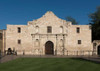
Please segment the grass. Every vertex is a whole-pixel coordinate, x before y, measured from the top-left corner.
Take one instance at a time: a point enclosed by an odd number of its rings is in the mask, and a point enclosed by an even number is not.
[[[1,63],[0,66],[0,71],[100,71],[100,64],[92,63],[94,62],[87,61],[80,59],[76,59],[62,58],[20,58],[18,59],[4,63]]]

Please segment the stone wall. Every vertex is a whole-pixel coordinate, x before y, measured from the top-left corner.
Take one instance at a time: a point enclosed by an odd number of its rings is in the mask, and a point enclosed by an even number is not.
[[[68,42],[68,46],[67,44],[68,48],[66,48],[70,51],[92,51],[93,49],[93,47],[91,39],[91,30],[89,25],[72,25],[67,29],[69,29],[68,36],[68,40],[67,38]],[[76,28],[79,27],[80,29],[80,33],[77,33],[77,32]],[[81,44],[78,44],[78,40],[81,40]]]
[[[93,52],[94,55],[98,55],[98,46],[100,46],[100,40],[94,40],[93,43],[93,50],[94,54]]]
[[[4,52],[6,43],[5,39],[6,40],[5,38],[6,34],[5,35],[6,31],[7,30],[0,30],[0,48],[1,52]]]
[[[91,40],[91,30],[89,25],[72,25],[71,22],[63,20],[59,18],[54,14],[52,12],[48,12],[40,18],[36,20],[30,21],[29,21],[27,25],[7,25],[6,36],[6,51],[9,48],[13,49],[11,50],[16,50],[18,55],[22,54],[31,55],[45,55],[45,44],[48,40],[49,41],[53,42],[54,46],[54,54],[61,55],[82,55],[80,54],[84,53],[84,55],[88,55],[88,54],[92,55],[93,48]],[[47,33],[47,27],[50,26],[52,27],[52,33]],[[80,27],[80,33],[76,33],[76,28],[79,27]],[[21,33],[18,33],[18,27],[22,28],[21,29]],[[82,41],[82,44],[77,44],[77,41],[80,40]],[[18,44],[18,40],[21,40],[21,44]]]
[[[0,37],[1,35],[0,42],[0,52],[2,50],[3,44],[3,40],[1,39],[2,37],[2,30],[0,30],[0,35],[1,33]]]

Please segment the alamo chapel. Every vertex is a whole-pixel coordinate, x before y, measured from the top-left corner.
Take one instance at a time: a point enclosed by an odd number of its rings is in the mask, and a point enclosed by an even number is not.
[[[10,53],[16,52],[17,55],[90,55],[97,54],[97,47],[94,52],[93,44],[91,38],[91,27],[88,25],[71,25],[73,24],[69,21],[63,20],[57,17],[53,12],[49,11],[47,13],[40,18],[36,20],[30,21],[26,24],[28,25],[7,25],[7,29],[5,30],[0,30],[0,33],[3,35],[2,40],[2,52],[5,52],[6,50],[6,54],[10,52],[12,52]]]

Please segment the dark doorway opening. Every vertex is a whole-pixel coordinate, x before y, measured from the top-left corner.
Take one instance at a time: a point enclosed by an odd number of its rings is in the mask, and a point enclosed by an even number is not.
[[[99,44],[97,51],[97,53],[100,57],[100,45]]]
[[[12,49],[10,48],[8,48],[7,55],[11,55],[12,53]]]
[[[47,41],[45,45],[45,54],[48,55],[54,55],[54,46],[53,42],[49,41]]]

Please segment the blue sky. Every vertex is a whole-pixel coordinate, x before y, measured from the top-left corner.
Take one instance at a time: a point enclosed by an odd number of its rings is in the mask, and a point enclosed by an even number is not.
[[[63,19],[65,19],[66,16],[71,16],[77,20],[80,24],[88,24],[90,19],[88,17],[89,14],[94,12],[96,11],[96,7],[99,6],[100,6],[100,0],[0,0],[0,29],[6,29],[6,24],[20,24],[24,25],[24,24],[26,25],[28,21],[32,21],[33,19],[37,19],[39,18],[48,11],[52,11],[59,17]]]

